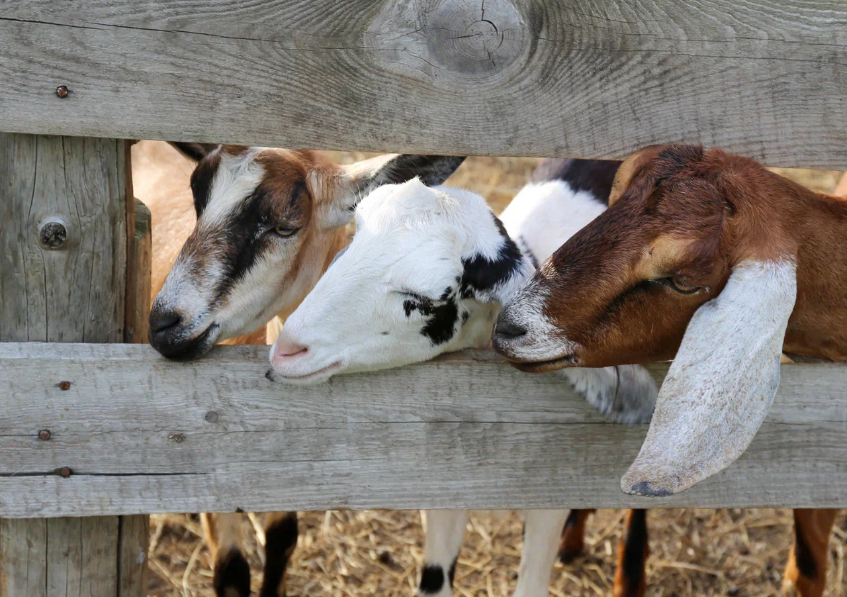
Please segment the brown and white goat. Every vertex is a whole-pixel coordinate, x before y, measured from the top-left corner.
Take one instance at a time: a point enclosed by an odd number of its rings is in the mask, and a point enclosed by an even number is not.
[[[265,322],[275,315],[283,316],[296,307],[347,241],[344,225],[352,216],[352,208],[360,197],[381,184],[404,181],[417,175],[429,183],[441,183],[463,162],[461,157],[385,155],[345,167],[335,166],[316,152],[179,143],[173,144],[182,154],[198,162],[196,167],[163,143],[141,142],[132,149],[136,194],[149,206],[153,217],[154,258],[153,289],[156,296],[150,316],[150,341],[159,352],[174,359],[199,358],[217,342],[265,344]],[[221,597],[245,597],[250,594],[250,569],[241,549],[240,514],[202,514],[204,534],[213,554],[215,591]],[[285,568],[298,539],[296,513],[270,513],[265,521],[266,560],[260,597],[285,595]]]
[[[658,398],[655,415],[638,457],[621,482],[623,491],[648,495],[668,495],[685,489],[728,466],[745,450],[766,415],[778,386],[781,351],[834,360],[847,359],[847,252],[842,241],[847,230],[847,201],[809,190],[771,172],[751,159],[686,144],[647,148],[627,158],[617,174],[609,209],[564,244],[501,313],[494,341],[496,349],[524,371],[546,371],[574,365],[601,366],[675,358]],[[784,579],[806,597],[818,597],[824,589],[828,537],[836,510],[795,510],[795,543]]]

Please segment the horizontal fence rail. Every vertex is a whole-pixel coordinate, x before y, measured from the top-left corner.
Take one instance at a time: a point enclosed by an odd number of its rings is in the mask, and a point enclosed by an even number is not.
[[[221,142],[292,147],[494,155],[620,157],[651,143],[698,142],[749,155],[770,165],[844,168],[847,160],[847,4],[841,0],[690,3],[673,0],[555,0],[315,0],[292,2],[125,0],[5,0],[0,8],[0,130],[9,132]]]
[[[556,374],[528,375],[507,366],[492,352],[473,351],[445,356],[433,362],[378,373],[340,376],[318,387],[291,387],[266,380],[268,347],[218,347],[207,358],[188,364],[169,362],[142,345],[0,343],[0,517],[48,517],[195,511],[352,509],[383,508],[747,507],[764,506],[847,507],[847,367],[829,364],[783,365],[782,383],[772,410],[749,450],[729,469],[681,495],[657,500],[624,495],[618,481],[640,448],[647,427],[625,427],[606,422]],[[656,364],[650,371],[661,381],[668,367]]]

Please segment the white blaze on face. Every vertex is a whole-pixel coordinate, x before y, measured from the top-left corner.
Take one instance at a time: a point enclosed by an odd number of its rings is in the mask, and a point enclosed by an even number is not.
[[[794,307],[796,296],[796,265],[792,257],[781,261],[746,261],[735,267],[725,287],[719,296],[701,306],[690,321],[679,350],[660,391],[654,416],[646,439],[635,461],[621,481],[623,492],[651,496],[663,496],[681,492],[729,466],[745,451],[768,413],[779,385],[781,352],[788,321]]]
[[[252,148],[235,156],[216,150],[220,160],[212,176],[207,199],[199,216],[195,229],[179,256],[155,302],[156,309],[178,312],[182,317],[181,334],[187,338],[196,337],[210,329],[214,330],[214,339],[227,338],[251,332],[262,325],[284,306],[304,296],[311,284],[304,288],[290,287],[284,283],[291,265],[295,260],[301,244],[298,238],[283,239],[267,236],[263,248],[247,270],[234,273],[226,268],[227,254],[235,250],[227,239],[239,211],[244,209],[265,175],[264,167],[255,160],[266,148]],[[263,232],[256,223],[255,230],[245,231],[250,235],[247,242],[254,242]],[[319,270],[320,264],[302,264]]]
[[[287,321],[270,355],[278,379],[293,383],[315,383],[337,373],[381,369],[427,360],[439,354],[487,342],[502,294],[510,292],[525,278],[527,265],[509,238],[504,236],[483,199],[473,194],[448,188],[428,188],[416,179],[406,183],[381,187],[364,199],[356,210],[357,233],[345,253],[339,257]]]

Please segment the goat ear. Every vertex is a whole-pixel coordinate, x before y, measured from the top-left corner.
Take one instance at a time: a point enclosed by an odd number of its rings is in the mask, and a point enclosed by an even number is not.
[[[345,226],[352,218],[352,213],[358,202],[376,188],[386,184],[402,183],[417,177],[427,186],[441,185],[452,175],[465,159],[465,156],[414,155],[410,154],[387,154],[352,164],[344,167],[337,189],[336,196],[332,198],[325,227]]]
[[[775,396],[780,380],[780,359],[786,328],[796,300],[796,266],[792,258],[780,261],[745,261],[734,268],[725,287],[719,296],[701,306],[690,321],[679,350],[659,393],[655,412],[644,443],[635,461],[622,479],[621,488],[625,493],[649,496],[665,496],[678,493],[721,471],[733,462],[746,450],[766,416]]]
[[[643,167],[665,150],[669,146],[649,146],[632,154],[623,161],[617,171],[614,179],[609,197],[608,205],[611,207],[626,191],[630,186],[635,176],[640,172]]]
[[[182,155],[195,162],[199,162],[207,155],[219,147],[219,144],[196,143],[168,142],[168,144],[178,150]]]

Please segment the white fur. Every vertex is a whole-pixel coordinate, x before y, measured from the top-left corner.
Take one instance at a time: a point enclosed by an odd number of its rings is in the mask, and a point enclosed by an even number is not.
[[[405,291],[438,299],[450,288],[454,295],[459,289],[457,280],[463,273],[462,259],[480,255],[495,261],[504,241],[484,200],[475,194],[445,187],[429,188],[416,179],[405,183],[380,187],[362,201],[356,211],[357,233],[346,252],[338,258],[288,320],[271,353],[271,361],[279,380],[291,383],[317,383],[337,374],[389,368],[430,359],[440,354],[487,343],[499,308],[498,297],[511,295],[532,268],[525,259],[519,271],[503,285],[469,299],[457,299],[459,316],[452,339],[437,345],[421,332],[428,318],[416,310],[407,315],[404,305],[410,298]],[[283,343],[304,346],[309,351],[294,358],[281,358],[277,346]],[[468,322],[461,326],[461,315],[468,312]]]
[[[558,180],[526,184],[501,214],[501,220],[512,238],[522,238],[534,255],[541,261],[553,254],[567,239],[602,213],[606,208],[605,204],[586,191],[575,192],[566,182]]]
[[[456,289],[456,277],[462,274],[462,260],[478,253],[496,259],[504,240],[482,198],[467,192],[443,188],[428,189],[416,180],[403,184],[382,187],[363,200],[356,211],[357,233],[351,245],[335,262],[287,322],[271,353],[271,362],[280,380],[292,383],[317,383],[340,373],[388,368],[432,358],[443,352],[488,345],[499,305],[511,298],[534,270],[525,258],[519,272],[496,290],[478,298],[459,300],[459,306],[470,313],[469,321],[449,343],[434,345],[421,332],[421,320],[406,317],[398,290],[407,289],[426,295],[438,296],[449,286]],[[513,238],[520,237],[541,260],[545,258],[606,208],[586,193],[574,193],[563,181],[528,185],[503,213],[503,224]],[[571,369],[561,373],[588,401],[613,418],[629,422],[643,422],[650,417],[657,386],[642,367],[599,369]],[[527,526],[516,597],[545,597],[566,510],[527,512]],[[450,566],[458,555],[468,513],[464,511],[427,512],[426,564],[441,567],[446,580]],[[306,353],[284,358],[276,348],[281,345],[307,347]],[[445,579],[437,597],[448,597],[452,591]]]
[[[680,492],[727,467],[744,452],[767,414],[779,385],[781,352],[788,321],[794,307],[796,296],[796,265],[792,257],[779,261],[746,261],[736,266],[719,296],[701,306],[691,319],[679,350],[660,391],[654,416],[644,443],[634,463],[620,482],[624,492],[651,495],[666,495]]]
[[[219,224],[256,189],[264,175],[264,170],[254,159],[267,148],[252,148],[245,153],[235,156],[225,153],[221,154],[221,160],[215,174],[209,194],[209,200],[205,210],[198,221],[198,225],[211,227]],[[222,152],[219,147],[215,152]]]

